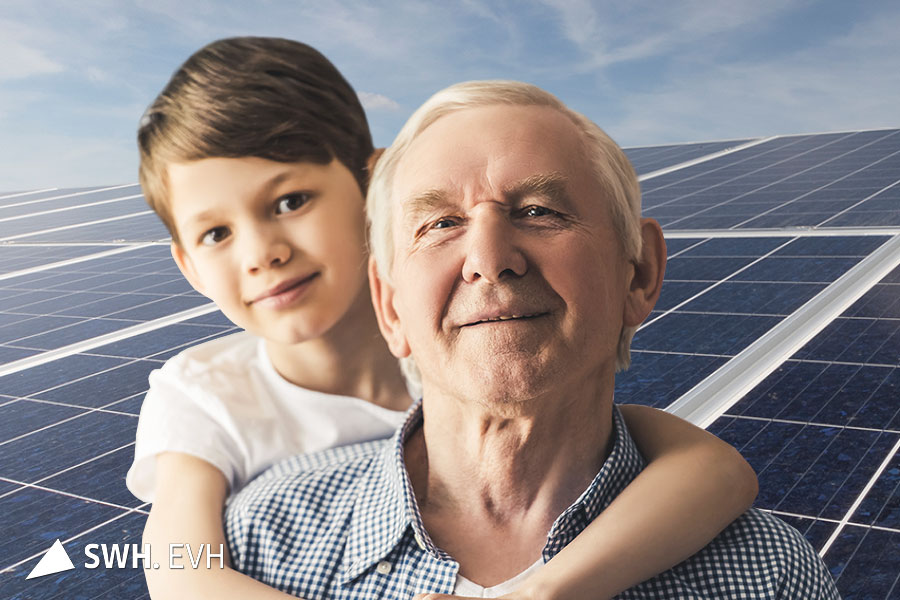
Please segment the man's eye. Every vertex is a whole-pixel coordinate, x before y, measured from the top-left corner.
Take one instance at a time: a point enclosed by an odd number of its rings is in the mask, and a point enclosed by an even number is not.
[[[528,206],[523,209],[523,215],[530,217],[538,217],[552,215],[557,213],[545,207],[536,205],[531,205],[533,206]]]
[[[444,229],[456,226],[458,224],[457,221],[451,218],[442,218],[432,223],[431,229]]]
[[[276,214],[282,214],[296,211],[306,204],[311,198],[309,194],[305,193],[293,193],[284,196],[278,199],[275,210]]]
[[[227,238],[230,233],[227,227],[216,227],[209,230],[201,237],[201,244],[208,246],[214,246]]]

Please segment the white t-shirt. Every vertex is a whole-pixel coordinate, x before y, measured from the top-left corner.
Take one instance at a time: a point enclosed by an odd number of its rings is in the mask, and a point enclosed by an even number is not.
[[[389,437],[403,423],[405,412],[386,409],[357,398],[320,393],[294,385],[280,376],[271,364],[262,339],[242,332],[195,346],[175,356],[149,375],[150,387],[142,405],[136,436],[135,459],[126,476],[126,484],[132,493],[145,502],[153,502],[155,483],[155,455],[168,451],[186,453],[207,461],[223,472],[233,494],[262,471],[282,458],[348,444]]]

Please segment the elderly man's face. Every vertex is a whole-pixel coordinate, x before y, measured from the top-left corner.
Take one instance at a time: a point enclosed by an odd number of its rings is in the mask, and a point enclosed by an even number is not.
[[[430,386],[438,386],[443,392],[491,401],[534,397],[569,384],[612,376],[632,269],[612,228],[607,199],[594,177],[576,127],[566,116],[548,107],[491,106],[463,110],[440,118],[416,139],[397,168],[393,195],[394,253],[393,282],[382,299],[394,332],[388,340],[396,355],[411,352],[422,373],[426,396]]]

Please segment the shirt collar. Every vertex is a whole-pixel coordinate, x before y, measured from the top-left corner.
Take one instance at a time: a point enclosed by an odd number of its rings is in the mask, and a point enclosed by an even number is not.
[[[543,553],[545,561],[551,558],[571,541],[612,502],[641,471],[645,466],[645,462],[629,432],[619,409],[614,404],[612,412],[613,422],[611,452],[590,485],[571,506],[558,517],[551,528]]]
[[[408,536],[424,551],[439,561],[451,561],[454,570],[457,565],[450,556],[434,545],[424,528],[404,461],[404,445],[411,435],[424,423],[420,399],[408,411],[406,421],[379,453],[375,455],[368,475],[361,474],[347,536],[347,548],[341,572],[341,583],[352,580],[386,557]],[[590,485],[573,504],[555,520],[542,555],[548,560],[579,534],[595,517],[601,513],[644,467],[644,462],[627,430],[618,408],[613,406],[612,450]]]
[[[404,423],[375,457],[369,476],[363,477],[359,484],[347,537],[348,541],[341,581],[350,581],[389,555],[405,536],[411,536],[414,543],[437,559],[444,560],[451,559],[448,555],[436,547],[425,532],[412,487],[404,462],[404,447],[406,442],[423,424],[423,416],[420,399],[409,410]]]

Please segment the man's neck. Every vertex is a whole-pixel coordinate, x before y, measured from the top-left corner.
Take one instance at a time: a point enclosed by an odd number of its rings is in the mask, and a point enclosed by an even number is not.
[[[360,398],[389,409],[406,410],[411,402],[396,358],[391,355],[379,331],[372,306],[365,287],[365,295],[358,298],[341,320],[323,336],[299,344],[287,345],[266,341],[266,349],[273,366],[282,377],[298,386],[326,393]]]
[[[493,586],[514,576],[538,560],[553,522],[590,484],[608,455],[611,430],[612,382],[585,390],[558,389],[553,397],[534,398],[515,415],[496,416],[490,405],[468,403],[449,398],[433,399],[425,392],[423,427],[406,442],[406,462],[426,529],[436,544],[460,562],[460,574],[482,586]]]

